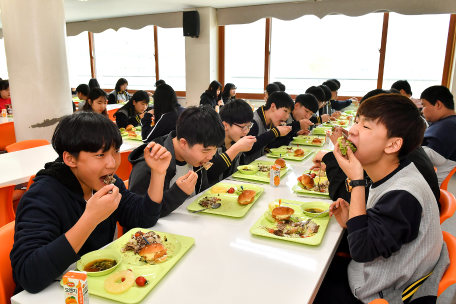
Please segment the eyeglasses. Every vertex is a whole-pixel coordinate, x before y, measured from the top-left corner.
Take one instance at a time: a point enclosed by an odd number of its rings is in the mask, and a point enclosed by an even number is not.
[[[245,126],[241,126],[237,124],[233,123],[233,125],[235,125],[241,128],[243,132],[247,131],[251,129],[253,125],[253,123],[252,121],[249,125]]]

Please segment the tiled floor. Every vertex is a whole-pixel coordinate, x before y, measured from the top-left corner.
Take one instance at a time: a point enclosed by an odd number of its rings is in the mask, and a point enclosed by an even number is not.
[[[456,304],[456,285],[452,285],[438,298],[437,303],[438,304]],[[456,236],[456,215],[453,216],[453,217],[446,220],[442,225],[442,230],[446,231],[450,233],[455,236]],[[450,182],[448,188],[449,191],[455,195],[456,195],[456,178],[454,175]]]

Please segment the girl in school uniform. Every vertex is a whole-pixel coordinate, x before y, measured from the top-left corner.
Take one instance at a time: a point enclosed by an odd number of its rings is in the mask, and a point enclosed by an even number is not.
[[[108,104],[116,104],[120,102],[125,102],[129,101],[130,97],[131,97],[130,94],[126,91],[128,86],[128,81],[124,78],[120,78],[117,82],[115,88],[116,89],[109,93]]]
[[[162,84],[156,87],[154,94],[154,113],[148,112],[145,113],[141,121],[143,143],[147,143],[157,138],[170,133],[171,131],[176,130],[176,126],[177,120],[180,115],[185,109],[178,103],[176,94],[172,87],[167,84]],[[156,118],[154,126],[152,126],[152,120],[154,116]]]
[[[227,83],[224,88],[222,95],[222,99],[224,104],[226,104],[231,101],[234,100],[235,100],[236,90],[237,89],[235,85],[231,83]]]
[[[86,102],[82,108],[82,111],[91,111],[104,115],[108,118],[107,108],[106,110],[107,102],[107,95],[105,91],[99,88],[94,88],[89,91]]]
[[[141,124],[141,120],[144,116],[149,103],[149,96],[147,92],[141,90],[134,93],[127,104],[126,104],[115,113],[114,116],[116,119],[116,123],[119,128],[125,128],[129,125],[133,125],[135,127]]]
[[[215,81],[212,81],[208,89],[201,95],[200,100],[200,105],[204,105],[206,104],[212,106],[214,109],[216,105],[220,106],[223,105],[223,102],[220,95],[222,87],[220,83],[218,81],[214,80]]]

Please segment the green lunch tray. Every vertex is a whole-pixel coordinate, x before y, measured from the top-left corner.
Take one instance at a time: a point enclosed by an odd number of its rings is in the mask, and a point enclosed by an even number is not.
[[[297,184],[293,186],[292,191],[298,194],[304,195],[315,196],[316,196],[324,198],[329,198],[329,193],[321,193],[313,191],[303,189],[299,184],[301,182],[297,181]]]
[[[270,181],[270,177],[268,177],[269,170],[268,172],[262,172],[258,171],[258,172],[252,175],[250,175],[244,174],[238,171],[236,171],[231,177],[239,179],[255,181],[256,182],[269,183]],[[258,160],[248,164],[251,165],[255,165],[260,164],[264,165],[271,166],[275,164],[275,162],[269,161],[264,161]],[[291,165],[287,164],[285,168],[281,169],[280,174],[281,179],[291,168]]]
[[[298,136],[293,138],[292,144],[300,145],[313,146],[318,147],[322,147],[326,142],[325,137],[315,136],[304,135],[300,135]],[[323,140],[321,144],[312,144],[312,140],[317,137]]]
[[[325,136],[326,134],[326,130],[331,130],[332,127],[328,127],[321,126],[317,127],[312,130],[312,134],[317,135],[323,135]]]
[[[112,294],[107,292],[104,288],[104,281],[108,275],[98,277],[88,276],[88,284],[89,294],[98,296],[123,303],[130,304],[138,303],[144,299],[147,295],[167,273],[184,255],[193,245],[195,240],[190,237],[155,231],[163,240],[165,236],[167,241],[162,242],[167,249],[168,259],[164,262],[156,265],[152,265],[139,261],[140,257],[131,251],[122,253],[122,263],[115,269],[113,273],[127,269],[131,269],[136,277],[144,276],[150,283],[143,287],[139,287],[135,284],[127,291],[121,294]],[[120,250],[136,231],[149,232],[149,229],[133,228],[118,239],[106,247],[105,249]],[[63,286],[62,280],[59,285]]]
[[[256,201],[257,201],[264,191],[264,188],[260,186],[248,184],[240,184],[219,183],[214,186],[230,188],[234,188],[236,190],[241,190],[241,185],[244,190],[252,190],[256,191],[255,199],[252,203],[245,205],[240,205],[237,201],[239,195],[235,191],[233,194],[225,193],[211,193],[211,189],[207,190],[202,196],[191,203],[187,208],[190,211],[195,211],[200,210],[205,208],[198,204],[205,196],[212,197],[216,197],[221,199],[221,206],[217,209],[208,209],[199,213],[208,213],[220,215],[224,216],[235,217],[239,218],[244,216]]]
[[[311,236],[303,238],[299,238],[283,237],[272,234],[267,231],[260,226],[264,226],[267,228],[274,228],[275,224],[271,222],[262,215],[259,219],[253,226],[249,231],[254,235],[266,237],[297,243],[309,245],[318,245],[321,243],[330,219],[329,216],[315,218],[311,220],[319,225],[319,229],[317,233]],[[306,220],[310,218],[310,217],[304,214],[301,209],[301,204],[308,203],[306,202],[298,201],[282,199],[282,204],[287,207],[293,208],[295,211],[294,216],[300,218],[300,220]],[[278,202],[278,199],[274,201]]]
[[[282,146],[278,148],[274,148],[275,151],[279,151],[279,154],[268,153],[266,156],[272,158],[277,158],[281,157],[286,160],[299,161],[301,161],[307,158],[312,154],[313,154],[313,150],[311,149],[305,148],[291,147],[293,148],[293,152],[290,152],[285,148],[289,146]],[[297,149],[301,149],[305,152],[303,156],[299,157],[294,156],[294,152]]]

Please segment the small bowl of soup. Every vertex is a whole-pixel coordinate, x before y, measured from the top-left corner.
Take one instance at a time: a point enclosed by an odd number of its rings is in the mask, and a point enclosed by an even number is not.
[[[330,204],[322,202],[306,202],[308,203],[304,203],[301,205],[301,209],[306,216],[312,217],[329,209]],[[329,216],[329,211],[318,216],[317,218]]]
[[[76,265],[79,271],[86,271],[88,276],[103,276],[112,272],[113,272],[122,261],[122,257],[120,252],[115,250],[107,249],[101,249],[99,250],[93,251],[83,255]]]

